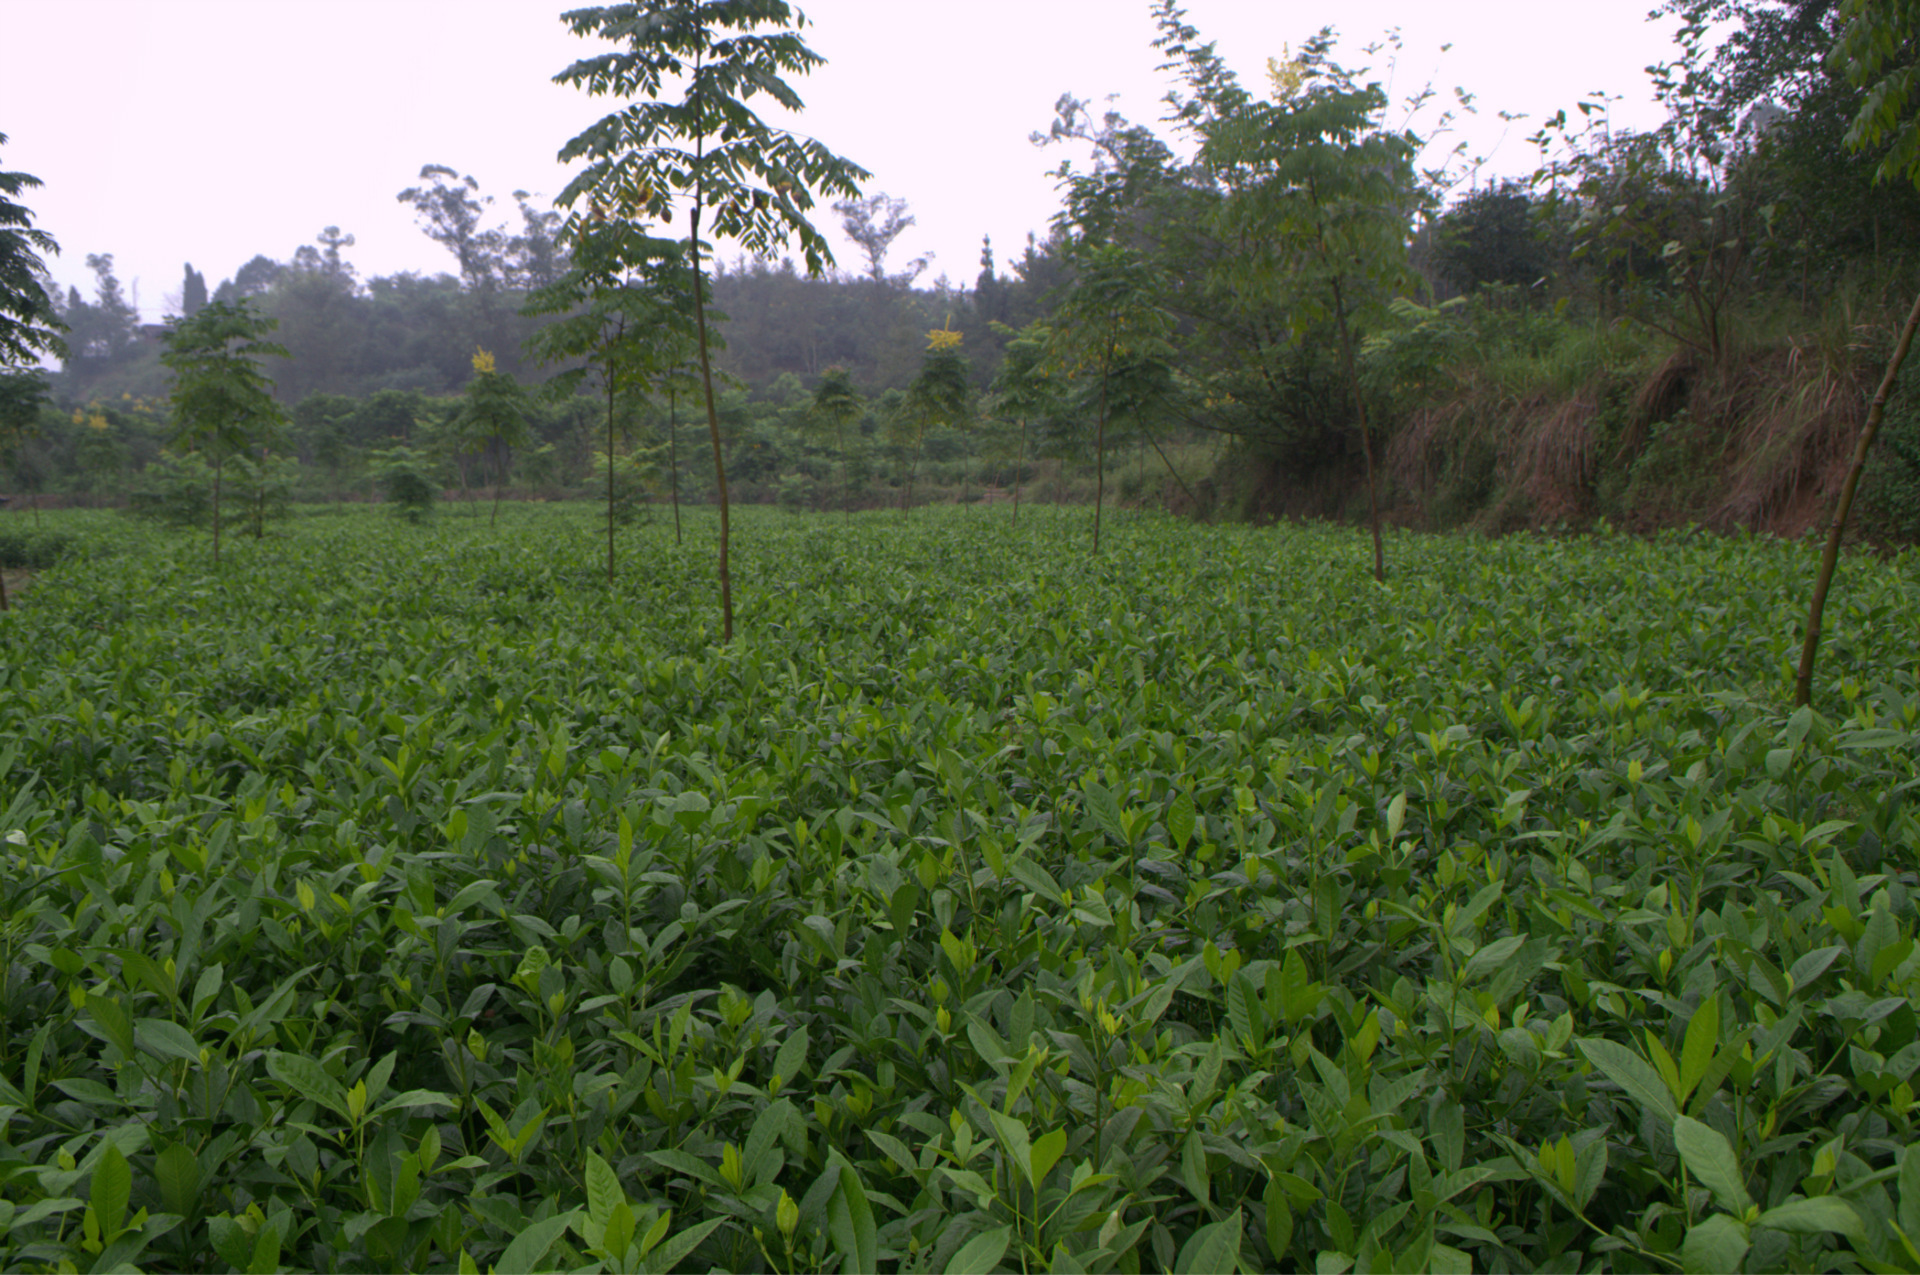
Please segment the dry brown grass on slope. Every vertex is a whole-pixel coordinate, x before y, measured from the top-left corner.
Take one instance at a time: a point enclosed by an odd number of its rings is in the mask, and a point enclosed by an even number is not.
[[[1730,387],[1726,455],[1728,459],[1725,493],[1714,521],[1796,535],[1839,488],[1855,437],[1865,417],[1864,396],[1850,369],[1837,367],[1830,360],[1808,357],[1805,348],[1795,345],[1741,368],[1740,385]]]

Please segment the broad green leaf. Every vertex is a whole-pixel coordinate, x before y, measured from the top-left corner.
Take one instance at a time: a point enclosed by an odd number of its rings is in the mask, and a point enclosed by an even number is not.
[[[1687,1026],[1679,1062],[1681,1089],[1680,1101],[1684,1102],[1708,1072],[1718,1047],[1720,1016],[1718,995],[1710,994],[1704,997]]]
[[[1174,1264],[1175,1275],[1231,1275],[1239,1268],[1243,1221],[1237,1209],[1231,1218],[1202,1227],[1194,1232],[1180,1251]]]
[[[1120,804],[1112,792],[1102,785],[1090,782],[1084,786],[1084,800],[1086,807],[1099,826],[1116,844],[1124,846],[1130,844],[1122,819]]]
[[[996,1270],[1011,1241],[1012,1229],[1008,1225],[977,1233],[957,1250],[944,1268],[945,1275],[991,1275]]]
[[[272,1275],[280,1269],[281,1237],[278,1225],[268,1222],[260,1227],[253,1244],[246,1270],[247,1275]]]
[[[1722,1275],[1739,1271],[1750,1246],[1748,1227],[1728,1214],[1716,1213],[1687,1230],[1681,1249],[1682,1269],[1692,1275]]]
[[[1048,1174],[1064,1152],[1067,1145],[1067,1132],[1063,1129],[1056,1129],[1032,1141],[1029,1154],[1030,1160],[1029,1183],[1043,1184]]]
[[[650,1270],[672,1271],[710,1235],[728,1220],[724,1217],[715,1217],[647,1246],[647,1265]]]
[[[1030,1169],[1032,1154],[1028,1131],[1024,1123],[1014,1117],[988,1107],[987,1113],[995,1131],[995,1137],[1002,1149],[1010,1166],[1031,1184]]]
[[[589,1217],[602,1227],[606,1226],[616,1205],[625,1201],[625,1193],[610,1165],[595,1152],[589,1151],[587,1155],[585,1178]]]
[[[1175,849],[1184,854],[1192,836],[1196,823],[1196,812],[1191,794],[1183,789],[1174,799],[1169,808],[1166,818],[1166,827]]]
[[[1651,1113],[1670,1121],[1678,1114],[1669,1090],[1653,1067],[1631,1051],[1615,1042],[1600,1038],[1582,1038],[1576,1042],[1578,1048],[1594,1066]]]
[[[530,1273],[542,1270],[541,1262],[553,1245],[574,1221],[580,1210],[571,1210],[565,1213],[529,1225],[516,1236],[493,1265],[493,1270],[502,1275],[520,1272]]]
[[[126,1210],[131,1196],[132,1174],[130,1165],[116,1144],[108,1141],[95,1167],[90,1184],[90,1206],[98,1222],[102,1239],[109,1241],[118,1235],[126,1219]]]
[[[200,1046],[184,1028],[168,1020],[158,1019],[144,1019],[135,1024],[136,1042],[149,1052],[161,1057],[198,1063],[200,1059]]]
[[[1679,1116],[1674,1120],[1673,1134],[1676,1147],[1688,1169],[1701,1184],[1711,1191],[1723,1208],[1736,1215],[1744,1215],[1752,1203],[1747,1193],[1739,1164],[1724,1136],[1711,1127],[1689,1117]]]
[[[86,1007],[90,1015],[112,1044],[116,1046],[127,1059],[132,1060],[135,1052],[135,1035],[132,1020],[124,1008],[115,1000],[90,992],[85,997]]]
[[[296,1096],[315,1100],[344,1119],[349,1118],[349,1107],[346,1090],[316,1062],[303,1056],[271,1051],[267,1058],[267,1069],[270,1075],[293,1091]]]
[[[828,1202],[828,1231],[830,1240],[841,1257],[846,1275],[857,1275],[878,1270],[878,1243],[875,1219],[857,1174],[851,1167],[842,1165],[836,1187]]]
[[[1832,1195],[1810,1198],[1793,1199],[1761,1213],[1754,1224],[1762,1227],[1803,1234],[1834,1232],[1856,1239],[1862,1238],[1865,1233],[1861,1218],[1851,1204]]]
[[[188,1217],[196,1210],[200,1194],[201,1174],[197,1158],[192,1149],[184,1143],[173,1143],[155,1157],[155,1178],[160,1191],[162,1203],[168,1212]]]

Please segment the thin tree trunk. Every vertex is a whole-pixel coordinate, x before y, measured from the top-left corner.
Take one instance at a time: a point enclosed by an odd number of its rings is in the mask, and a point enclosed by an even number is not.
[[[713,455],[720,517],[719,574],[723,619],[722,643],[730,643],[733,634],[734,620],[729,561],[730,539],[729,499],[712,373],[704,305],[704,291],[700,263],[698,242],[701,206],[700,195],[697,191],[690,212],[691,235],[690,239],[700,363]]]
[[[848,484],[846,451],[844,441],[844,424],[836,419],[836,444],[839,455],[844,520],[850,525],[851,511],[850,489]]]
[[[681,516],[678,486],[677,451],[677,391],[669,389],[669,416],[670,479],[676,540],[676,545],[683,544]]]
[[[5,583],[5,569],[4,564],[0,564],[0,612],[4,612],[10,609]]]
[[[1795,689],[1795,706],[1809,705],[1823,613],[1854,496],[1871,446],[1883,419],[1900,370],[1920,326],[1920,297],[1916,297],[1863,425],[1831,524],[1811,599]]]
[[[496,463],[496,482],[489,530],[497,528],[497,516],[501,493],[506,478],[507,452],[504,445],[496,441],[497,452]]]
[[[1364,455],[1376,581],[1384,582],[1384,560],[1376,486],[1373,452],[1365,406],[1355,367],[1340,278],[1336,273],[1332,281],[1339,327],[1343,360],[1358,419]]]
[[[213,519],[213,562],[215,566],[219,564],[221,520],[221,480],[224,457],[217,457],[214,466],[213,501],[212,515]]]
[[[607,366],[604,377],[607,395],[607,421],[606,458],[608,478],[607,483],[607,580],[610,586],[614,582],[615,564],[615,495],[614,442],[615,420],[615,383],[611,368]]]
[[[913,487],[917,476],[917,469],[923,448],[924,430],[924,423],[922,423],[916,437],[915,449],[910,469],[902,507],[903,519],[910,517]]]
[[[1013,509],[1011,523],[1016,528],[1027,447],[1027,419],[1023,416],[1021,420],[1021,443],[1019,459],[1014,477]]]
[[[1187,496],[1197,513],[1199,504],[1194,492],[1189,488],[1151,432],[1142,430],[1149,443],[1160,457],[1169,474]],[[1141,479],[1144,484],[1144,465]]]
[[[1112,349],[1110,343],[1106,358],[1102,363],[1099,411],[1097,428],[1096,455],[1097,483],[1092,552],[1097,555],[1099,551],[1102,509],[1104,501],[1104,445],[1108,404],[1108,370],[1111,361]]]

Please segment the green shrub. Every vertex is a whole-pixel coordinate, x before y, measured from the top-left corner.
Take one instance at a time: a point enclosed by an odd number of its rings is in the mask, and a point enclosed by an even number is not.
[[[0,568],[40,570],[49,567],[78,550],[78,537],[61,531],[6,527],[0,529]]]

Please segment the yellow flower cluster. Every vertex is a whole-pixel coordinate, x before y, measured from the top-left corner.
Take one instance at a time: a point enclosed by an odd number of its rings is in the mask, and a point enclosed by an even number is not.
[[[957,348],[962,342],[964,335],[960,332],[944,328],[928,331],[929,351],[939,352]]]
[[[1303,59],[1293,54],[1289,47],[1283,45],[1283,56],[1279,58],[1268,58],[1267,69],[1274,102],[1284,105],[1293,100],[1305,85],[1307,68]]]
[[[496,369],[495,356],[482,348],[477,347],[472,359],[472,366],[475,372],[481,374],[492,374]]]

